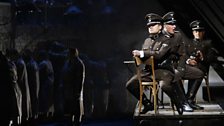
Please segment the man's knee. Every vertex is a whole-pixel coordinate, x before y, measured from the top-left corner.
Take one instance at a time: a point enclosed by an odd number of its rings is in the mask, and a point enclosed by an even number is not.
[[[205,77],[203,76],[205,75],[203,71],[199,70],[197,72],[193,73],[196,77],[201,78]]]
[[[140,87],[136,85],[138,85],[138,81],[136,77],[137,76],[133,76],[132,78],[127,81],[126,85],[126,89],[127,89],[129,90],[134,88],[137,87],[135,86]]]
[[[161,80],[163,81],[159,81],[159,84],[162,90],[166,90],[171,87],[171,81]]]

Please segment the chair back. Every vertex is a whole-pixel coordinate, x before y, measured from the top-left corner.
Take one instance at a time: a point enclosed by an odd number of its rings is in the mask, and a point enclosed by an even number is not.
[[[139,83],[140,88],[140,92],[139,109],[139,113],[141,112],[142,100],[143,91],[145,86],[150,86],[151,90],[151,94],[153,95],[154,109],[156,115],[157,113],[157,97],[158,89],[157,85],[158,85],[155,78],[154,61],[154,57],[152,56],[151,55],[148,59],[144,60],[143,60],[139,57],[134,57],[136,68],[137,75]],[[152,80],[153,81],[147,81],[149,82],[142,81],[141,70],[143,70],[139,67],[142,65],[149,65],[147,66],[151,67],[149,72],[151,72],[151,74],[149,74],[149,75]]]
[[[140,65],[146,65],[150,66],[151,72],[151,77],[152,81],[156,81],[155,76],[154,60],[154,59],[153,55],[152,57],[151,55],[148,59],[144,60],[143,60],[139,57],[134,57],[135,63],[137,70],[136,68],[137,72],[137,75],[141,81],[141,76],[140,78],[141,74]]]

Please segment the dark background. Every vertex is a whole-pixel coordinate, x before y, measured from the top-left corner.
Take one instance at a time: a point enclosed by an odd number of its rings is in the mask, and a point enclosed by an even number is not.
[[[204,21],[207,29],[206,33],[208,38],[213,39],[213,44],[220,56],[223,56],[223,41],[224,19],[223,0],[213,0],[211,5],[210,0],[186,0],[184,1],[168,0],[83,0],[70,1],[62,0],[48,1],[44,0],[33,3],[28,0],[9,1],[5,0],[1,2],[10,4],[1,4],[0,32],[1,48],[3,51],[9,47],[13,47],[21,51],[26,48],[36,49],[37,48],[47,48],[53,42],[57,41],[68,47],[77,47],[82,56],[90,61],[87,70],[87,77],[93,77],[96,83],[86,83],[84,89],[85,115],[89,118],[103,118],[109,116],[114,117],[121,116],[132,116],[137,100],[127,92],[125,88],[125,83],[132,75],[134,70],[132,65],[123,64],[124,60],[132,60],[131,50],[135,49],[140,49],[142,44],[148,33],[147,32],[146,22],[144,18],[147,13],[157,13],[161,16],[170,11],[174,11],[176,15],[178,30],[182,32],[184,36],[191,38],[191,29],[188,27],[190,22],[197,19]],[[67,10],[73,4],[81,10],[79,11],[75,10],[71,11]],[[221,76],[223,71],[218,71]]]

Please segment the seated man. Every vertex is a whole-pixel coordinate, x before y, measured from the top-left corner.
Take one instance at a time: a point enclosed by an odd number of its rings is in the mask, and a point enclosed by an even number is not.
[[[178,98],[182,105],[183,109],[183,111],[188,112],[193,112],[193,109],[190,107],[188,102],[186,98],[185,97],[184,90],[182,89],[180,84],[182,77],[186,75],[187,71],[192,70],[186,67],[186,65],[185,61],[186,61],[185,43],[181,34],[179,31],[176,31],[176,26],[175,13],[173,12],[167,12],[163,17],[163,34],[167,37],[167,41],[170,41],[170,46],[172,46],[171,50],[172,54],[170,57],[172,60],[175,76],[172,82],[177,92]],[[197,76],[196,77],[196,78],[202,76],[201,73],[196,71],[195,73],[199,75]],[[187,75],[186,77],[188,77]]]
[[[186,52],[188,57],[186,62],[187,66],[185,67],[196,69],[194,70],[199,71],[205,75],[208,73],[209,69],[210,63],[215,60],[215,52],[216,51],[212,50],[211,40],[205,40],[204,37],[205,33],[205,29],[201,21],[197,20],[196,20],[190,23],[190,25],[194,38],[187,43],[186,46]],[[203,76],[200,76],[202,77],[196,79],[194,78],[184,77],[184,79],[188,79],[188,87],[186,95],[186,97],[191,107],[196,110],[200,110],[204,108],[200,106],[195,103],[195,98],[199,88],[202,82],[203,78]],[[195,72],[193,71],[192,71],[187,74],[195,76]]]
[[[181,102],[177,97],[180,94],[176,94],[176,92],[173,85],[174,74],[172,60],[173,54],[175,54],[176,53],[178,48],[174,49],[172,49],[173,47],[170,40],[169,42],[169,36],[164,35],[162,32],[163,25],[162,22],[162,17],[156,14],[152,13],[146,15],[149,36],[145,41],[142,47],[142,50],[133,50],[132,52],[133,56],[137,56],[144,60],[150,57],[150,56],[154,56],[155,62],[155,73],[156,79],[160,84],[163,91],[169,96],[176,107],[179,114],[183,114],[183,108]],[[126,86],[127,90],[138,99],[139,99],[139,85],[138,80],[136,75],[135,75],[127,82]],[[153,110],[153,106],[150,100],[148,99],[147,98],[145,94],[143,94],[143,98],[142,103],[144,107],[143,111],[142,109],[142,114],[146,113],[150,110]],[[146,65],[145,68],[142,72],[142,79],[145,81],[150,81],[150,70],[147,69]]]

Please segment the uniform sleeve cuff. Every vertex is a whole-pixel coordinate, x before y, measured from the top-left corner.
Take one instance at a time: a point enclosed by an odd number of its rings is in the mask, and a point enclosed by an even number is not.
[[[140,58],[143,58],[144,56],[144,51],[139,51],[140,53]]]
[[[190,59],[187,59],[186,62],[186,64],[189,64]]]

